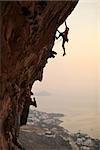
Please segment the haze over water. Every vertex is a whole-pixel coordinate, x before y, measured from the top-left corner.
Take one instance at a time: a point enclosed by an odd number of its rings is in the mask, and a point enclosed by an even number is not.
[[[72,14],[68,17],[67,22],[69,29],[69,43],[65,45],[67,54],[64,58],[62,55],[63,51],[61,46],[62,40],[60,39],[56,41],[53,50],[57,52],[58,54],[55,59],[50,59],[44,70],[44,73],[42,82],[37,82],[34,84],[33,91],[34,93],[38,93],[36,97],[38,105],[38,110],[42,111],[62,113],[66,115],[63,119],[65,121],[61,124],[63,126],[72,132],[76,132],[80,130],[85,133],[87,133],[93,137],[100,138],[100,66],[99,68],[100,60],[100,44],[99,46],[100,40],[100,2],[95,0],[80,0],[78,4]],[[60,31],[64,31],[65,28],[63,24],[59,29]]]

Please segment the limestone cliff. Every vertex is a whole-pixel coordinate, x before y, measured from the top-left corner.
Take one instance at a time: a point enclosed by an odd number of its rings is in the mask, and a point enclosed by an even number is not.
[[[43,69],[44,68],[48,58],[52,56],[52,48],[54,44],[55,38],[55,34],[57,29],[65,20],[75,7],[78,1],[79,0],[71,0],[69,1],[15,1],[11,2],[4,1],[0,2],[0,13],[1,11],[0,18],[0,46],[1,44],[0,51],[0,150],[7,150],[13,147],[15,149],[16,142],[17,142],[17,138],[19,134],[19,129],[21,125],[26,124],[30,103],[31,88],[35,80],[42,81]]]

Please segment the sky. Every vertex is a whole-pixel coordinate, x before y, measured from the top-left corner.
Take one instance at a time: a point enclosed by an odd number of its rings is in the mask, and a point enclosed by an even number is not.
[[[36,81],[32,89],[35,95],[38,106],[37,110],[41,111],[62,113],[66,115],[64,116],[62,126],[69,130],[73,132],[77,132],[79,130],[92,136],[98,138],[100,138],[100,99],[100,41],[100,0],[79,0],[79,2],[72,13],[67,19],[67,25],[69,28],[69,36],[68,34],[69,42],[65,44],[66,52],[66,56],[63,57],[62,41],[61,38],[55,41],[55,46],[54,44],[53,50],[57,52],[56,58],[48,60],[48,63],[44,69],[43,79],[42,82]],[[65,28],[64,23],[59,29],[59,31],[64,31]]]
[[[92,101],[98,106],[100,103],[99,99],[100,97],[99,91],[100,87],[100,70],[99,66],[100,62],[99,55],[100,57],[100,27],[100,4],[99,0],[80,0],[76,7],[69,17],[67,19],[67,25],[69,28],[69,33],[68,37],[70,42],[65,44],[66,52],[66,56],[63,57],[63,50],[61,46],[62,41],[61,38],[55,41],[55,44],[53,50],[57,52],[57,55],[55,59],[49,59],[47,64],[44,70],[43,78],[42,82],[36,81],[33,88],[33,93],[38,92],[36,93],[43,91],[43,93],[49,93],[51,100],[54,95],[57,100],[60,97],[66,98],[65,99],[74,101],[76,100],[81,101],[85,100],[88,101]],[[60,31],[64,31],[65,25],[64,27],[64,23],[59,29]],[[60,103],[59,101],[58,106]],[[43,99],[43,97],[40,98]]]

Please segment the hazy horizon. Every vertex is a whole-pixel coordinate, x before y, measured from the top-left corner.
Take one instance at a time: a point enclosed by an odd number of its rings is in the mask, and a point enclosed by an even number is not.
[[[93,118],[92,119],[94,125],[96,118],[98,121],[98,125],[100,122],[100,108],[99,110],[100,104],[100,89],[99,91],[100,83],[100,67],[99,69],[100,59],[99,60],[100,52],[99,53],[100,46],[99,44],[100,40],[100,2],[97,0],[98,1],[93,0],[83,1],[85,0],[80,0],[78,4],[72,13],[68,18],[67,20],[67,24],[69,28],[69,41],[68,45],[66,42],[66,56],[62,57],[63,51],[61,45],[62,40],[58,39],[55,43],[53,50],[57,52],[58,53],[55,59],[49,59],[47,64],[44,70],[42,82],[35,82],[33,89],[32,89],[34,93],[40,93],[41,91],[45,91],[51,95],[42,96],[36,96],[38,104],[38,110],[42,110],[46,111],[57,112],[57,109],[60,112],[68,114],[73,113],[73,115],[79,113],[79,115],[82,119],[81,113],[84,116],[88,116],[92,114]],[[63,25],[59,28],[60,32],[64,30],[64,25]],[[92,124],[91,120],[90,122],[90,126]],[[96,127],[98,128],[98,132],[100,127]],[[85,122],[85,118],[83,116],[84,120]]]

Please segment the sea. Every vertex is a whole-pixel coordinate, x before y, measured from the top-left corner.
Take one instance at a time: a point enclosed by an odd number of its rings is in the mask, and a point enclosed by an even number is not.
[[[80,132],[85,133],[94,138],[100,139],[100,102],[99,102],[96,100],[74,100],[58,97],[57,99],[57,96],[36,96],[36,98],[38,106],[39,107],[35,108],[32,105],[32,109],[36,109],[36,110],[45,112],[54,113],[59,113],[64,114],[64,117],[62,118],[60,118],[63,122],[62,121],[61,126],[68,130],[72,133]]]

